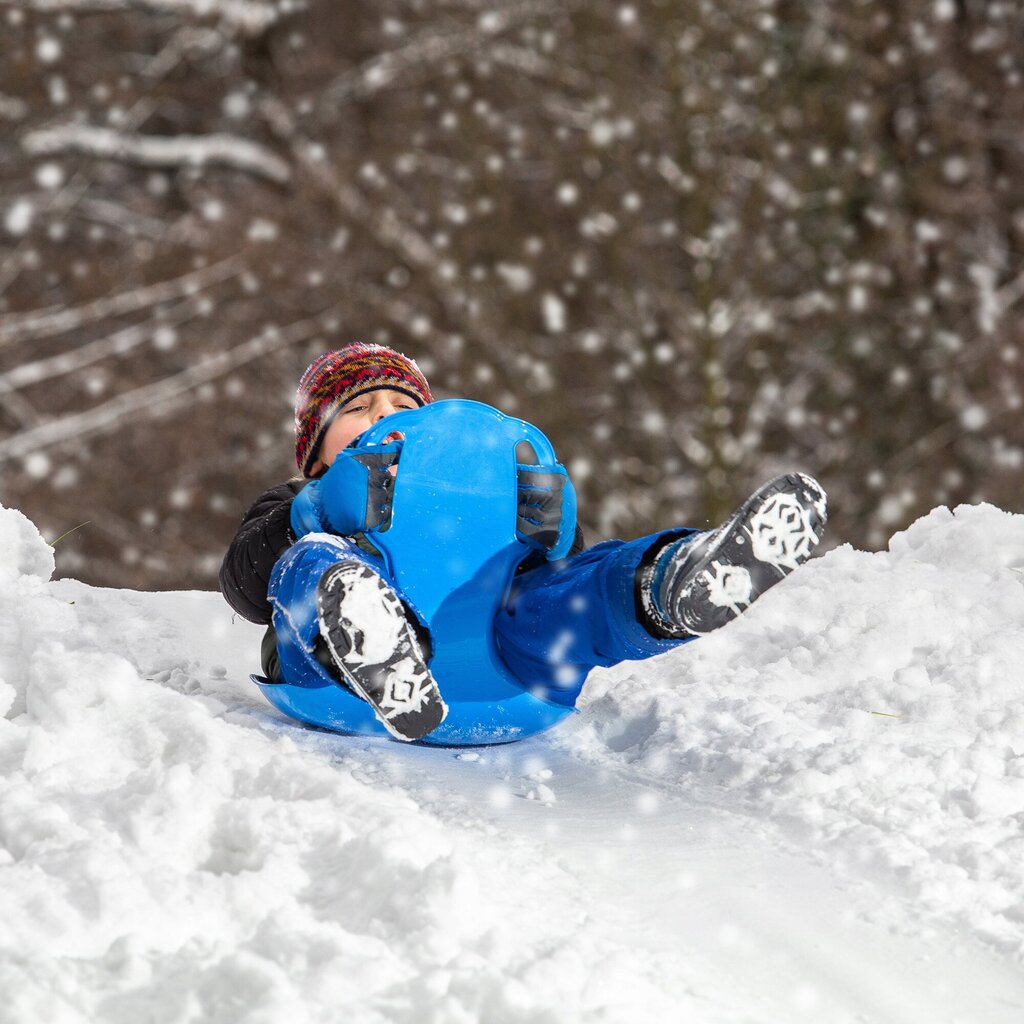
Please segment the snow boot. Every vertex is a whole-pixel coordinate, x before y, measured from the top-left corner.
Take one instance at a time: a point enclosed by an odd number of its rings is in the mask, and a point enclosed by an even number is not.
[[[375,572],[361,561],[340,561],[323,572],[317,588],[317,607],[320,630],[338,671],[352,690],[372,706],[382,724],[394,738],[405,741],[419,740],[442,722],[448,710],[426,662],[418,635],[397,593]]]
[[[820,541],[827,517],[825,492],[814,479],[801,473],[777,477],[756,490],[721,527],[692,539],[680,540],[668,545],[659,555],[646,582],[644,606],[672,637],[694,637],[704,635],[726,624],[747,609],[754,600],[809,558]]]

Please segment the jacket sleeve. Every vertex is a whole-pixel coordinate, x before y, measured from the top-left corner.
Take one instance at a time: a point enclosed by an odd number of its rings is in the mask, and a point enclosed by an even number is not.
[[[272,612],[267,596],[270,577],[276,561],[295,541],[290,524],[291,503],[303,484],[284,483],[263,493],[247,512],[222,562],[219,578],[221,592],[233,609],[247,620],[259,624],[270,624]]]

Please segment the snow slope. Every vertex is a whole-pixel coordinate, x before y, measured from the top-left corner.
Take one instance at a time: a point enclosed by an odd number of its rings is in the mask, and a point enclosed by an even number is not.
[[[336,736],[288,722],[247,682],[261,635],[210,593],[145,594],[50,581],[52,553],[21,513],[0,508],[0,1009],[0,1022],[525,1022],[1004,1022],[1024,1020],[1024,517],[973,505],[935,511],[874,555],[842,547],[796,573],[731,627],[654,661],[594,674],[575,717],[544,736],[511,746],[455,751]]]

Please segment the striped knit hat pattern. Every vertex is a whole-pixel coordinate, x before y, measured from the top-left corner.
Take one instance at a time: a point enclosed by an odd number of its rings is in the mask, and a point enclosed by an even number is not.
[[[421,406],[433,401],[428,382],[413,359],[383,345],[351,343],[338,350],[324,353],[313,361],[302,376],[296,395],[295,416],[296,462],[303,476],[307,476],[317,456],[322,439],[337,412],[355,396],[376,390],[389,389],[401,392],[416,400]]]

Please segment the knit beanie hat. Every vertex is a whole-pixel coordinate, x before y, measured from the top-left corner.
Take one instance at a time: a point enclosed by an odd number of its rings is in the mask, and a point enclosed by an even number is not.
[[[358,395],[375,390],[390,389],[402,392],[415,400],[422,406],[433,401],[429,385],[414,360],[397,351],[382,345],[351,343],[338,350],[324,353],[313,361],[302,376],[296,395],[295,415],[296,461],[303,476],[308,476],[310,468],[316,459],[323,436],[337,413],[347,402]]]

